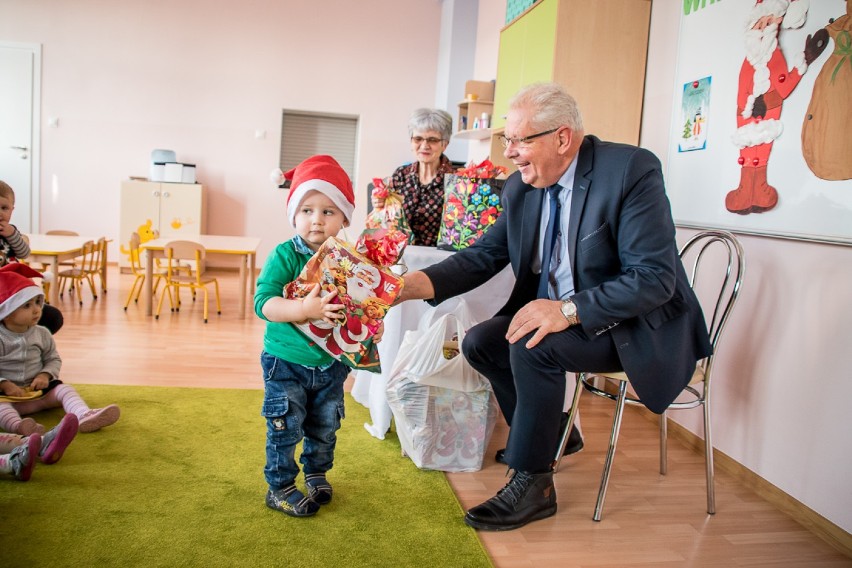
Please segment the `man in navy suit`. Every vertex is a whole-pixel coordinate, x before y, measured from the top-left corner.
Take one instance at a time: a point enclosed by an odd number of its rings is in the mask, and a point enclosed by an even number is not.
[[[503,414],[511,428],[504,457],[514,473],[508,484],[491,499],[467,512],[465,523],[482,530],[510,530],[556,513],[556,499],[551,467],[557,445],[568,372],[625,370],[641,400],[654,412],[661,413],[690,380],[696,361],[710,354],[711,348],[702,311],[688,281],[677,251],[674,226],[659,161],[652,153],[634,146],[604,142],[585,134],[575,100],[559,85],[548,83],[525,87],[510,101],[504,133],[505,156],[519,168],[505,183],[502,194],[503,214],[484,236],[472,246],[435,265],[406,276],[402,299],[428,299],[433,305],[481,285],[511,262],[516,282],[509,299],[493,318],[470,329],[461,347],[468,362],[490,380]]]

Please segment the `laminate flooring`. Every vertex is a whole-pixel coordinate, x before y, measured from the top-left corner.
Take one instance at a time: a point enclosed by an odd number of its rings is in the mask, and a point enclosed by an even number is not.
[[[514,531],[478,533],[495,566],[500,568],[531,567],[713,567],[756,566],[802,568],[852,566],[852,560],[721,470],[716,477],[717,514],[706,514],[703,456],[672,439],[669,444],[669,472],[665,477],[658,473],[658,438],[655,424],[630,409],[625,414],[619,446],[601,522],[593,522],[592,516],[611,424],[612,403],[585,395],[582,401],[582,427],[587,447],[579,454],[565,458],[555,480],[560,508],[555,516]],[[254,316],[250,304],[245,319],[238,318],[237,274],[226,270],[219,274],[223,303],[223,315],[216,315],[212,297],[209,324],[202,323],[201,296],[193,303],[185,292],[183,307],[177,314],[165,310],[159,320],[145,316],[141,302],[122,309],[134,277],[109,267],[109,291],[93,301],[88,290],[83,290],[83,306],[67,293],[57,304],[65,316],[65,327],[55,337],[63,362],[63,378],[69,383],[232,388],[262,388],[259,363],[264,323]],[[462,507],[469,508],[493,496],[507,481],[506,467],[493,461],[494,452],[505,444],[507,428],[499,418],[481,472],[447,474]]]

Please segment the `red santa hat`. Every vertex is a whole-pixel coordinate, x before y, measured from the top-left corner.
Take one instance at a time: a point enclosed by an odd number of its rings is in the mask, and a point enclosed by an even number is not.
[[[35,284],[31,278],[42,278],[42,274],[22,263],[14,262],[0,268],[0,322],[28,301],[44,293],[41,287]]]
[[[782,27],[790,29],[798,28],[804,25],[809,7],[809,0],[758,0],[749,14],[747,25],[747,29],[751,29],[759,19],[765,16],[771,16],[783,18]]]
[[[291,170],[283,174],[284,179],[291,181],[290,191],[287,201],[287,208],[288,218],[295,227],[295,217],[302,200],[309,191],[318,191],[328,197],[343,213],[349,223],[355,208],[355,199],[352,184],[347,174],[335,159],[327,155],[315,155],[305,160]]]

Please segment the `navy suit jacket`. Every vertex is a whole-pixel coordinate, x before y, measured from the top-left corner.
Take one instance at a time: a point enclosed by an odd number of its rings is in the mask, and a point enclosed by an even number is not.
[[[569,223],[569,252],[580,324],[588,336],[611,333],[622,366],[642,401],[654,412],[663,412],[689,382],[698,360],[712,353],[703,312],[689,284],[677,251],[674,226],[659,161],[651,152],[634,146],[604,142],[593,136],[585,136],[578,154]],[[475,288],[511,263],[516,282],[508,301],[497,313],[511,315],[535,298],[539,277],[531,268],[536,252],[542,207],[542,190],[525,184],[517,172],[507,179],[502,194],[503,212],[496,223],[474,245],[425,270],[435,289],[433,304]]]

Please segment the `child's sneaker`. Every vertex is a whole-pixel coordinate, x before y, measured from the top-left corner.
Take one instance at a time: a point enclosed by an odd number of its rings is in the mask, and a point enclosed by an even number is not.
[[[41,450],[38,456],[43,464],[52,464],[58,462],[65,450],[77,434],[79,424],[77,416],[71,413],[67,413],[63,418],[58,425],[46,433],[43,437]]]
[[[324,505],[329,503],[332,499],[333,491],[332,487],[328,482],[324,474],[305,474],[305,482],[308,492],[308,497],[320,505]]]
[[[104,427],[114,424],[119,418],[120,414],[120,410],[117,405],[113,404],[106,407],[98,409],[91,409],[84,414],[79,420],[79,432],[88,433],[96,431]]]
[[[16,430],[16,433],[22,436],[29,436],[34,434],[41,435],[45,433],[45,429],[44,426],[36,422],[33,418],[28,417],[22,419]]]
[[[318,504],[309,498],[304,496],[293,484],[287,487],[276,491],[269,490],[266,496],[266,506],[294,517],[305,517],[314,515],[320,508]]]
[[[41,444],[41,436],[35,434],[26,438],[25,442],[21,445],[14,448],[9,455],[14,477],[18,480],[22,481],[26,481],[30,479]]]

